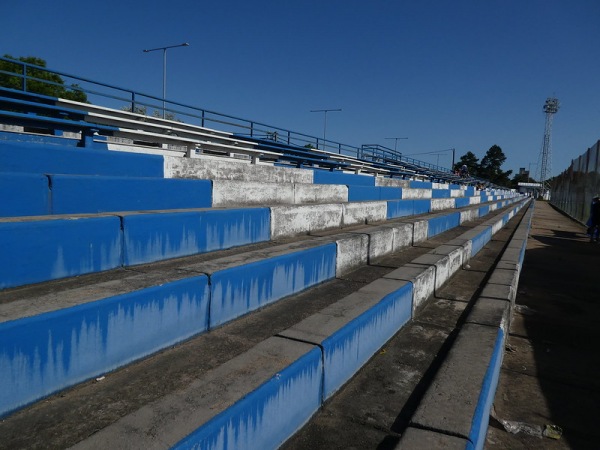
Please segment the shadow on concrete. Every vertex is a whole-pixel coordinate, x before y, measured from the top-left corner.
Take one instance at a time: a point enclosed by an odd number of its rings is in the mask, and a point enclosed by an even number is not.
[[[499,385],[495,400],[496,414],[502,419],[537,425],[556,424],[564,430],[560,440],[531,436],[525,433],[508,434],[497,421],[491,421],[486,448],[491,449],[509,448],[582,449],[600,448],[600,309],[600,244],[590,243],[584,226],[565,216],[545,202],[536,202],[535,210],[517,295],[515,312]]]

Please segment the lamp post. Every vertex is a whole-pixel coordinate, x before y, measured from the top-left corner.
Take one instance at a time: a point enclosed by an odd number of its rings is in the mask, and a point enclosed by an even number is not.
[[[341,109],[320,109],[318,110],[312,110],[309,112],[323,112],[324,114],[324,123],[323,140],[323,144],[322,149],[325,150],[326,131],[327,121],[327,113],[330,112],[338,112],[343,110]]]
[[[397,141],[400,139],[408,139],[408,137],[387,137],[389,138],[384,138],[389,140],[394,139],[395,141],[394,150],[396,153],[397,147]]]
[[[189,46],[189,43],[183,43],[181,44],[150,49],[144,49],[143,52],[147,53],[149,52],[161,50],[163,51],[163,119],[165,118],[166,106],[166,85],[167,63],[167,50],[171,48],[181,47],[185,47]]]

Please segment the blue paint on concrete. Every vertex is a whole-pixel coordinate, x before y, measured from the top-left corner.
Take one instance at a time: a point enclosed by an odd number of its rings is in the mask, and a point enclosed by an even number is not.
[[[466,207],[470,205],[470,198],[466,197],[458,197],[456,198],[455,199],[455,207],[457,208],[461,208]]]
[[[448,189],[432,189],[432,198],[436,199],[443,198],[451,198],[451,191]]]
[[[4,222],[0,224],[0,285],[0,289],[113,269],[122,265],[122,240],[120,218],[111,216],[99,217],[34,221]]]
[[[189,212],[154,214],[128,215],[123,217],[124,239],[124,262],[126,266],[220,250],[270,240],[270,210],[266,208],[248,208],[246,209],[211,210]]]
[[[414,206],[414,215],[425,214],[431,212],[431,201],[428,199],[415,199],[413,204]]]
[[[380,188],[380,196],[379,200],[397,200],[402,198],[402,188],[398,187],[389,187],[383,186],[381,187]]]
[[[346,185],[375,186],[375,177],[373,176],[353,174],[341,172],[332,172],[316,169],[314,172],[313,184],[333,184]]]
[[[266,382],[231,406],[172,447],[177,450],[188,449],[218,450],[241,449],[277,449],[293,434],[303,426],[320,407],[322,384],[322,361],[320,349],[316,347],[276,374]]]
[[[298,251],[215,272],[211,277],[211,289],[212,295],[210,327],[216,327],[268,304],[335,277],[336,267],[336,243],[330,243],[325,245]]]
[[[332,334],[322,342],[325,363],[324,368],[325,378],[323,395],[325,400],[331,396],[365,364],[379,348],[383,346],[388,340],[410,320],[412,312],[413,285],[408,283],[401,288],[385,296],[381,301],[347,324],[343,328]]]
[[[472,444],[474,449],[483,449],[484,444],[489,421],[489,416],[498,383],[502,359],[504,344],[504,335],[503,330],[499,328],[493,353],[492,353],[490,362],[482,383],[480,394],[472,422],[468,439]]]
[[[193,208],[204,208],[212,206],[212,182],[208,180],[174,179],[131,177],[86,176],[70,175],[51,175],[52,195],[52,214],[93,213],[123,211],[134,211]]]
[[[164,177],[164,161],[163,156],[112,151],[77,148],[61,145],[7,142],[0,140],[0,166],[4,172],[17,172],[57,174],[104,175],[138,177]]]
[[[50,197],[49,180],[45,175],[41,174],[19,173],[0,173],[0,217],[34,216],[39,215],[45,215],[49,213],[50,203]]]
[[[409,186],[410,188],[427,189],[432,189],[433,186],[432,182],[418,181],[414,180],[410,180],[409,182]]]
[[[401,217],[405,217],[414,215],[414,206],[415,200],[409,199],[405,200],[393,200],[387,201],[387,218],[388,220]]]
[[[380,200],[380,188],[375,186],[348,185],[348,201],[352,202],[365,201],[375,201]]]
[[[458,212],[448,214],[430,219],[428,221],[428,238],[430,238],[444,232],[456,227],[460,225],[460,213]]]
[[[368,201],[391,200],[401,199],[402,195],[402,189],[397,187],[359,186],[361,185],[348,185],[348,197],[349,201]]]
[[[490,211],[490,207],[489,205],[485,205],[478,208],[478,213],[479,217],[482,217],[488,215]]]
[[[492,227],[487,227],[472,239],[472,243],[471,256],[475,255],[491,240],[492,236]]]
[[[114,369],[206,330],[208,326],[208,308],[209,294],[207,277],[202,275],[189,278],[52,312],[0,324],[0,387],[0,416],[60,390]]]

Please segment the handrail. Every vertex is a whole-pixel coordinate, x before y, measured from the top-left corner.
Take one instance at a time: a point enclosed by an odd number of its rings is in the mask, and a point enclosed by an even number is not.
[[[403,156],[398,152],[378,144],[366,145],[358,147],[263,123],[205,109],[120,87],[17,60],[0,57],[0,61],[11,63],[22,69],[20,74],[17,68],[14,72],[0,70],[0,74],[22,78],[21,90],[28,92],[29,82],[33,81],[61,87],[67,91],[77,91],[94,97],[96,105],[117,109],[117,108],[134,112],[140,111],[144,114],[163,116],[176,120],[202,126],[219,126],[219,131],[232,132],[239,136],[262,137],[266,136],[277,142],[303,147],[309,146],[325,151],[368,161],[374,158],[384,158],[389,163],[407,163],[444,173],[453,173],[450,169],[444,168]],[[32,70],[44,72],[69,80],[63,84],[29,75]]]
[[[0,70],[0,74],[17,77],[22,80],[20,88],[25,92],[30,91],[29,82],[34,81],[62,88],[68,91],[77,91],[99,98],[98,105],[135,111],[141,110],[151,114],[156,111],[162,111],[162,102],[165,101],[165,115],[178,119],[189,118],[203,126],[210,124],[218,124],[228,129],[223,131],[234,131],[238,134],[252,136],[259,134],[267,134],[274,135],[285,143],[304,146],[309,144],[322,149],[340,154],[353,155],[357,154],[359,148],[338,142],[321,138],[252,120],[245,119],[231,115],[193,106],[179,102],[105,83],[96,81],[25,62],[4,57],[0,57],[0,61],[4,61],[15,65],[20,68],[13,71]],[[59,76],[75,83],[73,84],[61,84],[45,79],[34,77],[28,74],[32,70],[40,71]]]

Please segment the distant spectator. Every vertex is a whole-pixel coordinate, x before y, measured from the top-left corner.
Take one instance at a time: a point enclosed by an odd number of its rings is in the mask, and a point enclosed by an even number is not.
[[[460,170],[460,176],[464,178],[467,178],[469,175],[468,168],[466,164],[463,164]]]
[[[590,242],[598,242],[598,235],[600,232],[600,196],[595,196],[592,200],[590,211],[590,216],[587,223],[589,227],[586,233],[590,235]]]

